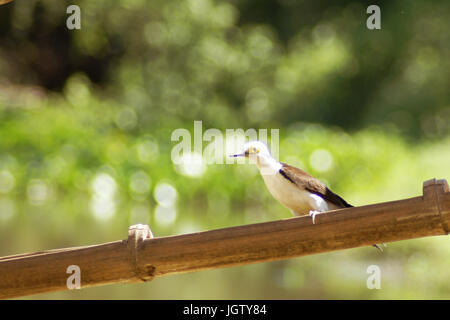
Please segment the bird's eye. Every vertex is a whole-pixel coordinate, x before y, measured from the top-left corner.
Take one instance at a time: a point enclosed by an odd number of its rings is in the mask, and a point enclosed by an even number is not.
[[[252,153],[257,153],[260,151],[255,147],[252,148]]]

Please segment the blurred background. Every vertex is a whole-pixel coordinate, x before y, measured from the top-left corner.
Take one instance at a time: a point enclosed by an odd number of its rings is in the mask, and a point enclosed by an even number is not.
[[[356,206],[422,195],[422,182],[433,177],[450,179],[450,58],[450,1],[377,1],[381,9],[381,30],[366,29],[368,1],[294,1],[133,0],[105,1],[18,0],[0,7],[0,256],[57,248],[102,243],[126,238],[129,224],[148,223],[156,236],[167,236],[292,217],[290,212],[272,198],[254,166],[217,164],[173,165],[171,133],[179,127],[193,132],[194,119],[203,121],[203,129],[280,129],[279,160],[300,167],[327,183],[331,189]],[[281,261],[164,277],[145,284],[122,284],[34,296],[43,299],[361,299],[450,299],[450,245],[444,236],[390,243],[382,255],[372,246]],[[66,7],[76,3],[81,9],[81,30],[66,29]],[[367,266],[377,264],[382,271],[381,290],[367,290]]]

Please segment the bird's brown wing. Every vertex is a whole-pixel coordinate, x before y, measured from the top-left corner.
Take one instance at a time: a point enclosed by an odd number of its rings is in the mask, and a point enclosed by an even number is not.
[[[305,189],[310,192],[319,196],[340,208],[353,207],[339,196],[331,191],[326,185],[317,179],[300,169],[281,162],[282,166],[280,170],[280,174],[293,183],[299,187]]]

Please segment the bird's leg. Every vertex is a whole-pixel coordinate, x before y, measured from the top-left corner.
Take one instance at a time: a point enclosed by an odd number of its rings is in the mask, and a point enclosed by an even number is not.
[[[308,197],[310,197],[309,202],[310,208],[314,210],[309,211],[309,215],[312,219],[313,224],[315,224],[315,216],[320,213],[323,212],[328,211],[329,208],[327,202],[321,197],[315,194],[312,194]]]
[[[309,215],[312,219],[312,223],[315,224],[315,216],[320,213],[320,211],[312,210],[310,212],[309,210]]]

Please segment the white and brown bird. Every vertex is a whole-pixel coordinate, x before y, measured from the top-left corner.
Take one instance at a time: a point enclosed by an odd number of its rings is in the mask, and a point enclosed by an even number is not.
[[[315,223],[315,217],[318,213],[341,208],[353,207],[339,196],[331,191],[325,184],[302,170],[284,163],[279,162],[272,157],[266,145],[260,141],[250,141],[244,145],[242,153],[233,155],[233,157],[247,157],[256,164],[270,193],[277,200],[284,206],[291,210],[294,215],[299,216],[309,214],[312,218],[313,223]]]
[[[284,206],[291,210],[294,215],[299,216],[310,214],[314,225],[316,215],[326,211],[349,207],[353,207],[341,197],[330,190],[325,184],[304,171],[300,169],[278,161],[272,157],[267,146],[262,141],[250,141],[244,145],[241,153],[233,155],[231,157],[246,157],[256,164],[269,191],[275,199],[279,201]],[[381,251],[383,250],[377,245],[373,245]]]

